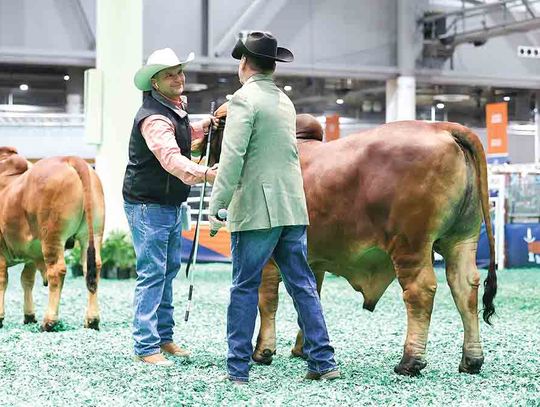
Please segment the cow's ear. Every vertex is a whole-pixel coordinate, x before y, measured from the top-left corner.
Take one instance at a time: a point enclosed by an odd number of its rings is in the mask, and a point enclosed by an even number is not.
[[[3,146],[1,147],[0,148],[0,160],[4,159],[12,155],[15,155],[19,153],[15,147],[7,146]]]
[[[28,161],[22,157],[16,154],[12,154],[9,156],[2,156],[0,153],[0,174],[5,175],[14,175],[21,174],[28,170]]]

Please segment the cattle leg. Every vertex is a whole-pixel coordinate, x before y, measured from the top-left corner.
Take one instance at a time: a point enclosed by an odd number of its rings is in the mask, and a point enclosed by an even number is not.
[[[54,330],[58,322],[58,315],[61,293],[66,272],[66,266],[64,258],[64,246],[61,242],[60,238],[49,232],[42,244],[42,249],[46,266],[47,279],[49,291],[48,306],[41,327],[42,331],[50,332]],[[48,230],[55,230],[51,226]]]
[[[5,315],[4,301],[5,297],[5,293],[7,286],[8,280],[7,267],[7,263],[4,257],[0,257],[0,328],[4,327],[3,326],[3,322]]]
[[[397,374],[415,376],[426,366],[425,356],[428,333],[434,298],[436,290],[436,279],[431,261],[431,249],[428,254],[417,266],[410,262],[415,255],[401,257],[394,261],[398,279],[403,291],[403,298],[406,306],[407,316],[407,332],[402,359],[394,369]]]
[[[482,346],[480,342],[478,314],[478,288],[480,284],[480,276],[476,266],[476,259],[477,241],[468,240],[470,241],[461,242],[444,252],[444,256],[446,261],[446,272],[447,280],[451,290],[454,301],[462,319],[464,330],[464,339],[462,353],[462,358],[459,368],[460,372],[475,374],[480,372],[481,367],[484,361]]]
[[[305,359],[308,357],[303,351],[303,347],[304,341],[303,333],[301,329],[299,329],[294,346],[291,350],[291,356],[295,357],[299,357]],[[317,287],[317,291],[320,297],[322,289],[322,285],[324,280],[324,271],[318,271],[312,270],[315,276]]]
[[[276,333],[275,318],[278,307],[278,302],[279,296],[278,292],[281,279],[279,269],[272,258],[262,271],[262,275],[261,284],[259,288],[259,300],[260,328],[255,349],[252,358],[256,363],[267,365],[271,365],[273,356],[276,352]]]
[[[35,281],[36,267],[34,263],[26,263],[21,274],[21,284],[23,288],[24,294],[24,303],[23,307],[24,315],[24,324],[35,323],[37,322],[35,315],[35,310],[33,300],[33,289]]]
[[[87,308],[84,320],[84,327],[90,329],[99,330],[100,314],[97,290],[93,293],[88,290],[88,299]],[[99,286],[100,273],[101,269],[101,260],[99,247],[101,247],[101,238],[95,238],[96,256],[96,266],[97,270],[96,275],[96,287]],[[86,280],[87,266],[87,253],[88,243],[79,241],[81,248],[81,261],[83,268],[83,273]]]

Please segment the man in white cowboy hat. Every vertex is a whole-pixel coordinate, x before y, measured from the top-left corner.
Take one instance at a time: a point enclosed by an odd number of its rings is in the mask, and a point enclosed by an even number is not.
[[[191,52],[185,60],[180,60],[170,48],[164,48],[152,53],[143,67],[136,72],[134,79],[135,86],[145,93],[143,104],[135,116],[129,144],[129,161],[126,169],[123,186],[124,207],[133,239],[137,260],[137,276],[134,301],[133,337],[135,344],[134,349],[136,360],[160,366],[169,366],[173,363],[166,359],[161,352],[175,356],[186,357],[190,353],[173,342],[173,295],[172,282],[180,269],[181,261],[181,235],[182,203],[186,201],[190,191],[190,186],[205,181],[213,182],[217,171],[190,161],[192,137],[202,137],[213,123],[213,118],[209,117],[194,124],[190,124],[186,106],[186,99],[183,95],[185,80],[183,69],[195,56]]]
[[[216,215],[220,209],[227,208],[233,264],[233,282],[227,316],[228,353],[227,358],[228,379],[239,385],[248,381],[250,360],[253,352],[252,341],[257,313],[258,293],[263,267],[272,255],[279,267],[287,290],[292,297],[299,316],[298,320],[305,337],[303,351],[307,355],[308,371],[306,379],[335,379],[339,376],[316,288],[314,276],[307,262],[306,227],[309,223],[296,141],[296,113],[293,103],[275,84],[272,77],[277,62],[293,62],[292,51],[277,46],[277,41],[270,33],[257,31],[238,41],[232,53],[233,58],[240,60],[238,75],[243,86],[233,96],[229,102],[220,160],[220,168],[213,187],[209,210],[212,230],[216,230],[223,226]]]

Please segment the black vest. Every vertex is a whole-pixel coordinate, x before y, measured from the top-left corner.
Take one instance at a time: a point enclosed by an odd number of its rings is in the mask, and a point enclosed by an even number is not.
[[[146,117],[156,114],[165,116],[173,123],[175,130],[175,138],[183,156],[191,159],[191,129],[188,116],[182,118],[172,109],[167,107],[155,99],[151,94],[147,94],[144,99],[143,104],[136,115],[134,121],[129,144],[129,160],[124,177],[123,188],[123,197],[125,201],[133,203],[156,203],[168,205],[179,205],[187,199],[191,188],[163,168],[158,160],[148,147],[141,133],[140,124]]]

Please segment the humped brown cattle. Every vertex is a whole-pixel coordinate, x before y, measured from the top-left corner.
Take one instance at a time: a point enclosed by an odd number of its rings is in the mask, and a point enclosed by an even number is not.
[[[493,303],[497,287],[493,234],[490,220],[486,160],[479,138],[467,128],[455,123],[410,121],[394,122],[354,135],[327,143],[322,142],[323,129],[315,118],[309,115],[297,115],[297,138],[310,222],[308,230],[308,259],[316,278],[319,294],[321,289],[325,271],[344,277],[354,289],[364,294],[364,309],[372,311],[387,288],[396,277],[401,285],[407,313],[407,331],[402,359],[394,369],[397,374],[416,375],[426,366],[425,354],[434,296],[437,285],[433,265],[433,250],[445,258],[447,280],[464,326],[464,339],[459,372],[478,373],[484,360],[480,339],[477,307],[480,278],[476,265],[476,254],[481,224],[485,220],[490,250],[490,263],[483,296],[483,318],[488,324],[495,311]],[[269,365],[276,348],[275,319],[278,302],[279,271],[272,260],[264,269],[259,294],[261,325],[253,360]],[[300,331],[292,355],[302,356],[303,339]],[[226,106],[221,106],[215,115],[226,116]],[[217,156],[211,157],[211,162],[220,160]]]
[[[0,328],[4,318],[4,300],[8,279],[7,268],[24,262],[21,280],[24,292],[24,323],[36,322],[32,293],[37,268],[42,273],[44,284],[49,286],[49,301],[41,328],[47,331],[54,330],[57,323],[60,298],[66,270],[64,258],[64,248],[76,241],[80,243],[83,269],[89,294],[88,305],[84,322],[85,327],[99,329],[99,310],[97,296],[97,288],[101,266],[100,252],[104,223],[104,199],[101,183],[97,175],[85,161],[77,157],[56,157],[43,159],[32,165],[11,147],[0,147]]]

